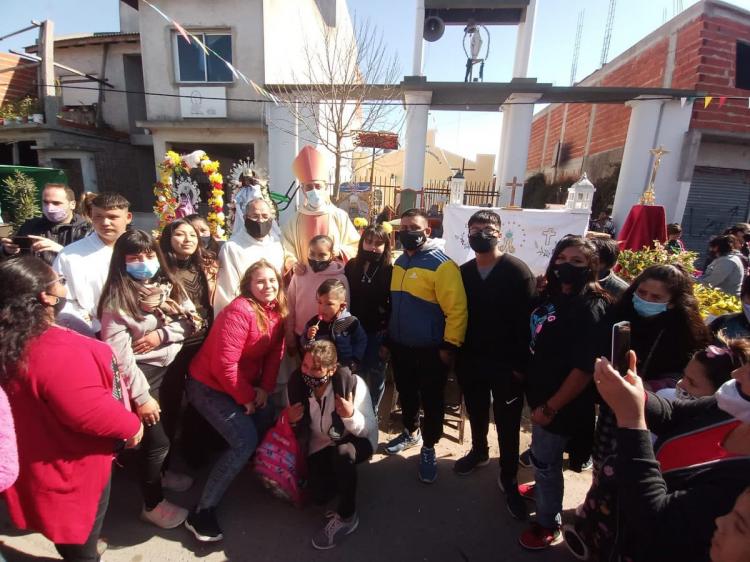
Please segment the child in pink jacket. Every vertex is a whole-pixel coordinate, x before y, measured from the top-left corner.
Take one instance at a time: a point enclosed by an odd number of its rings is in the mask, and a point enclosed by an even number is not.
[[[338,279],[345,285],[347,294],[346,300],[348,309],[350,303],[348,281],[345,275],[344,266],[339,262],[333,261],[334,251],[334,242],[329,236],[319,235],[312,238],[309,245],[308,264],[303,273],[298,275],[296,271],[288,287],[287,296],[289,311],[289,315],[286,321],[286,342],[289,353],[293,355],[297,353],[301,335],[305,332],[306,322],[318,313],[317,289],[326,279]]]

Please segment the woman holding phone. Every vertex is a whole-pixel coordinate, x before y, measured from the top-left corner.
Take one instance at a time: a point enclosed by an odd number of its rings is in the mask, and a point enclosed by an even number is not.
[[[655,265],[647,268],[637,277],[605,319],[607,341],[600,344],[600,351],[614,361],[617,369],[624,374],[628,366],[622,357],[612,357],[613,348],[624,351],[622,345],[612,345],[621,341],[622,329],[626,322],[629,327],[629,348],[634,351],[638,360],[637,368],[647,390],[655,391],[674,387],[694,353],[706,347],[711,341],[711,335],[701,317],[693,290],[693,280],[681,267],[673,265]],[[602,533],[597,540],[603,554],[614,548],[613,520],[601,513],[611,513],[616,501],[615,490],[600,486],[603,466],[615,458],[617,452],[615,416],[606,403],[601,403],[594,438],[593,454],[594,472],[593,483],[573,525],[565,528],[566,541],[570,546],[578,541],[592,542],[591,533]],[[575,535],[583,535],[582,540]]]

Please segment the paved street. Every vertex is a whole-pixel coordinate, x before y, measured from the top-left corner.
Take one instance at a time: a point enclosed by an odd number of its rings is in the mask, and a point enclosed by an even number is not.
[[[379,453],[361,471],[359,503],[360,528],[335,550],[319,552],[310,547],[310,538],[323,521],[323,509],[313,507],[300,511],[271,497],[248,471],[234,483],[218,512],[226,540],[215,545],[201,546],[184,527],[168,531],[159,531],[138,519],[140,497],[136,486],[121,469],[115,475],[112,498],[103,533],[111,545],[102,559],[107,562],[178,561],[199,559],[215,562],[226,560],[239,561],[390,561],[488,562],[533,560],[537,562],[573,560],[562,543],[545,553],[526,553],[517,544],[517,536],[525,527],[509,516],[496,483],[498,450],[492,426],[492,463],[471,476],[458,478],[451,470],[453,463],[469,445],[469,432],[467,423],[467,440],[463,447],[456,444],[456,429],[446,427],[447,437],[438,446],[439,479],[432,487],[420,483],[416,476],[417,450],[413,450],[405,457],[389,457]],[[59,560],[51,543],[38,534],[22,534],[13,530],[4,511],[0,517],[0,539],[7,560]],[[566,470],[565,510],[573,509],[584,496],[592,473],[576,474]],[[197,497],[199,485],[190,492],[169,495],[173,501],[189,507]],[[520,479],[532,480],[532,470],[522,469]],[[522,447],[529,441],[529,433],[522,434]],[[380,442],[385,442],[390,436],[381,431]]]

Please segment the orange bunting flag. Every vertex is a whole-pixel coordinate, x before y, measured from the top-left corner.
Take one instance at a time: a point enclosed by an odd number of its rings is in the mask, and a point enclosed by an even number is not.
[[[175,20],[171,20],[173,25],[177,30],[179,34],[183,37],[188,44],[192,44],[189,36],[186,30]]]
[[[719,99],[719,108],[721,108],[723,107],[727,100],[727,96],[720,96]]]
[[[705,96],[704,101],[704,109],[708,107],[711,103],[713,99],[713,97],[711,96]]]

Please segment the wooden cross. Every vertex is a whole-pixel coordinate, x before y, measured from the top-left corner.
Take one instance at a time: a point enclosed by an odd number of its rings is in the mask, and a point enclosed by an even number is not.
[[[521,187],[525,184],[518,182],[518,177],[514,176],[511,182],[505,183],[506,187],[510,187],[512,191],[511,192],[511,198],[510,205],[505,208],[516,209],[521,208],[515,205],[515,201],[516,191],[517,187]]]
[[[461,177],[465,177],[464,171],[474,171],[477,169],[465,168],[465,158],[462,159],[462,164],[460,168],[450,168],[450,169],[461,173]]]

